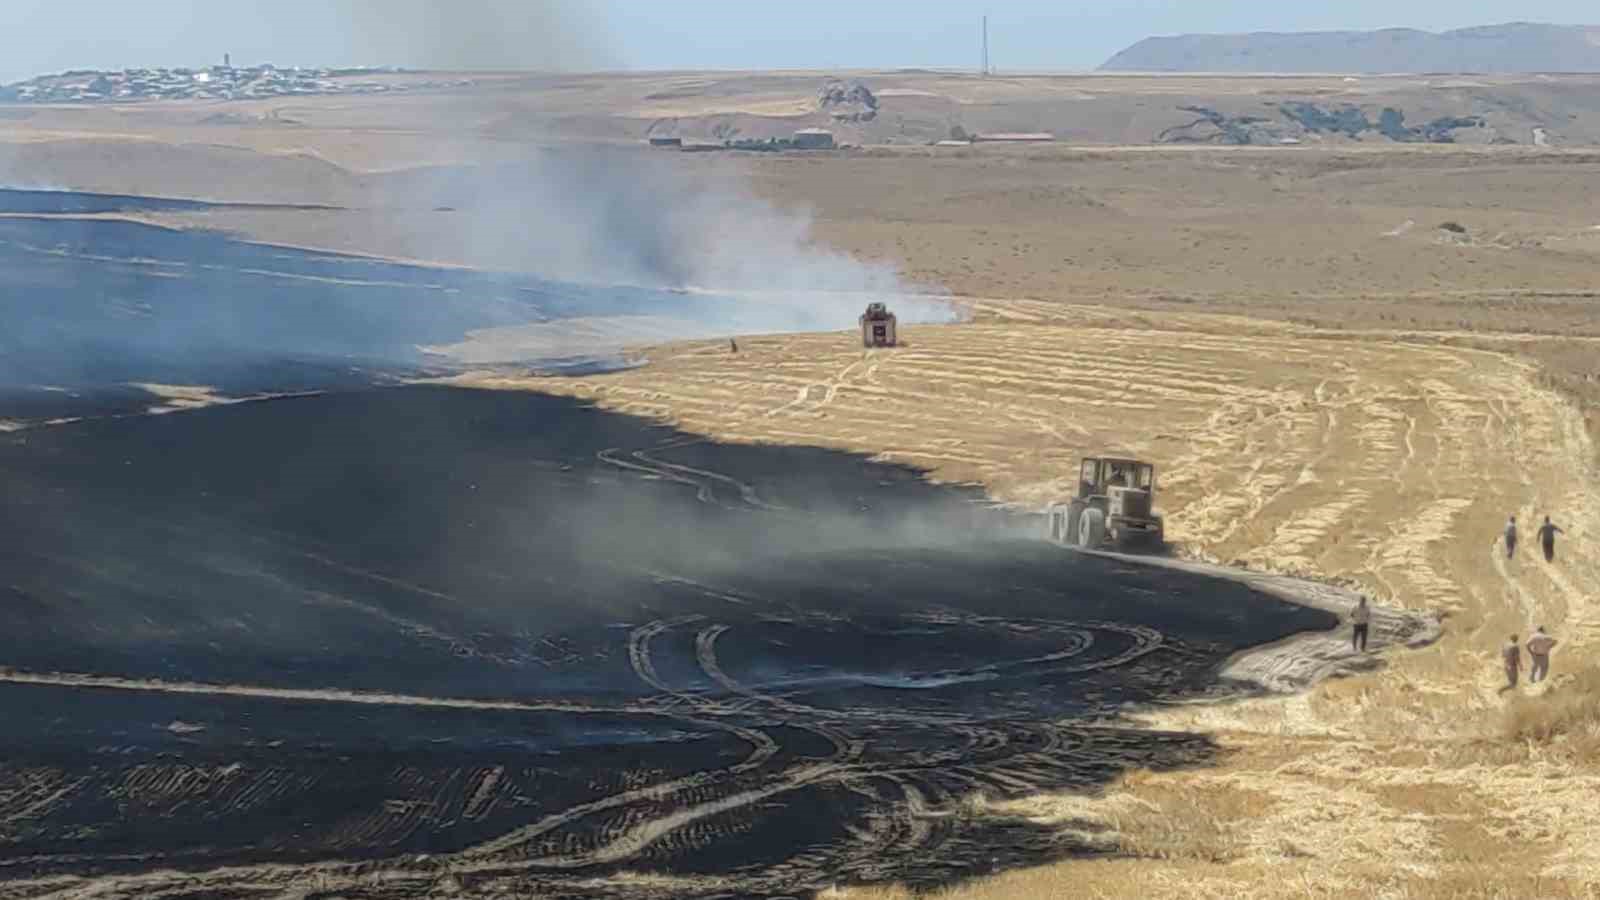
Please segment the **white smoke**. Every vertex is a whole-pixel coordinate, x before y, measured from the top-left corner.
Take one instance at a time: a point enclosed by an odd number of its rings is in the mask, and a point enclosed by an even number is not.
[[[772,331],[849,328],[867,300],[890,300],[903,321],[951,321],[956,315],[948,304],[924,299],[939,292],[908,284],[891,264],[864,262],[813,241],[810,217],[802,211],[781,209],[757,197],[728,160],[716,159],[714,172],[679,154],[618,147],[540,149],[521,163],[406,173],[377,181],[376,208],[453,209],[448,229],[438,229],[436,221],[416,229],[412,254],[424,260],[442,255],[476,266],[519,270],[562,281],[751,293],[754,306],[743,313],[772,312]],[[590,9],[574,2],[481,2],[451,5],[448,23],[434,20],[437,8],[425,0],[406,0],[398,4],[350,2],[352,42],[403,43],[401,31],[415,35],[407,52],[470,69],[510,63],[532,69],[560,66],[594,69],[613,64],[604,25]],[[541,113],[508,99],[503,116],[538,134]],[[393,231],[393,221],[374,225]]]
[[[938,292],[907,283],[892,264],[862,261],[813,240],[810,217],[802,210],[786,210],[755,196],[740,173],[723,164],[712,171],[685,163],[680,155],[618,148],[590,147],[540,151],[528,162],[477,168],[401,173],[381,183],[375,206],[452,210],[448,228],[439,228],[437,217],[408,236],[410,253],[423,257],[443,255],[475,266],[531,272],[555,280],[589,284],[618,284],[740,294],[742,330],[803,330],[849,328],[867,301],[888,299],[905,322],[951,321],[952,307],[932,297]],[[375,211],[373,227],[395,228],[391,215]],[[763,310],[771,314],[771,328],[750,328]]]
[[[956,314],[927,289],[907,284],[892,265],[859,260],[816,242],[806,211],[782,209],[756,196],[736,160],[604,145],[529,146],[517,162],[360,175],[328,166],[310,183],[335,193],[350,208],[323,218],[395,255],[525,273],[574,284],[563,315],[584,315],[582,299],[593,286],[625,285],[731,295],[721,303],[662,292],[659,305],[641,312],[673,320],[662,332],[683,338],[771,332],[852,329],[865,303],[883,300],[906,322],[950,321]],[[572,2],[468,2],[449,6],[418,0],[397,3],[345,1],[332,6],[341,16],[335,31],[357,57],[375,51],[467,68],[501,65],[598,65],[604,58],[605,37],[590,13]],[[406,333],[411,308],[420,333],[438,311],[396,304],[380,323],[346,317],[335,324],[325,312],[290,303],[273,305],[270,334],[229,323],[197,303],[187,280],[141,278],[132,298],[157,314],[141,318],[137,331],[119,330],[115,319],[90,315],[99,293],[80,290],[72,307],[80,313],[54,356],[113,356],[120,348],[139,361],[155,353],[187,365],[238,354],[240,341],[269,358],[287,346],[327,349],[345,343],[369,351],[368,332]],[[84,150],[76,145],[65,163],[52,145],[0,145],[0,178],[20,187],[52,187],[57,180],[81,181],[73,187],[115,193],[146,193],[145,172],[164,185],[173,175],[169,158],[152,162],[148,148],[109,144]],[[527,94],[511,88],[504,105],[485,118],[481,95],[472,104],[428,104],[429,133],[471,133],[489,121],[521,118],[522,132],[537,135],[548,112],[527,108]],[[301,166],[301,162],[245,153],[230,157],[221,172],[229,191],[252,192],[251,183],[294,184],[289,178],[262,177],[257,166]],[[536,358],[582,357],[596,350],[573,339],[557,348],[540,347]],[[505,361],[535,358],[526,347],[508,345]],[[121,237],[136,244],[162,235],[142,232]],[[201,255],[215,248],[195,241],[182,249]],[[103,156],[117,165],[86,167],[81,161]],[[85,224],[78,239],[101,238],[100,232]],[[162,148],[163,157],[193,152],[186,148]],[[84,272],[86,287],[108,274]],[[97,349],[90,355],[79,344],[92,338]],[[251,305],[241,322],[263,312]]]

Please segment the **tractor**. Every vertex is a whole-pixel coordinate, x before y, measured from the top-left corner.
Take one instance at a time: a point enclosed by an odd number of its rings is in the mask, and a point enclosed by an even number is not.
[[[868,304],[866,311],[859,319],[862,335],[863,346],[868,348],[879,347],[892,347],[897,345],[897,318],[882,301]]]
[[[1049,537],[1052,541],[1083,549],[1160,550],[1165,547],[1163,519],[1154,513],[1155,470],[1152,464],[1135,460],[1114,458],[1084,458],[1081,464],[1077,496],[1067,503],[1053,505],[1048,512]]]

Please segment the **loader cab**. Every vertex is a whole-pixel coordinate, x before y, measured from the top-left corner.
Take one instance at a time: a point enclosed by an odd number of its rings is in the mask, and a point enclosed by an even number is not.
[[[1154,465],[1134,460],[1103,458],[1089,458],[1082,461],[1081,465],[1078,497],[1084,499],[1108,494],[1111,488],[1120,488],[1153,492],[1155,479]]]

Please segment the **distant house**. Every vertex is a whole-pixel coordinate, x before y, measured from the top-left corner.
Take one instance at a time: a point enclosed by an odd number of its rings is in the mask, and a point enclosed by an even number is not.
[[[795,132],[792,139],[792,146],[797,149],[808,150],[825,150],[834,149],[836,145],[832,132],[818,128],[810,128]]]

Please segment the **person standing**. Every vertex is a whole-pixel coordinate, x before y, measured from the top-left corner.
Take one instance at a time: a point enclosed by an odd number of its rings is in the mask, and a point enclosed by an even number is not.
[[[1549,516],[1545,516],[1544,521],[1538,531],[1538,535],[1546,562],[1553,562],[1555,547],[1555,534],[1564,534],[1564,530],[1550,522]]]
[[[1548,677],[1549,667],[1549,654],[1557,642],[1555,638],[1550,637],[1543,626],[1539,626],[1527,642],[1527,649],[1530,661],[1529,684],[1536,683],[1544,680]]]
[[[1363,594],[1349,617],[1352,623],[1352,651],[1365,653],[1367,648],[1371,612],[1367,599]]]
[[[1502,656],[1508,685],[1501,691],[1516,689],[1521,668],[1521,649],[1518,635],[1512,634],[1509,640],[1502,648]]]
[[[1504,539],[1506,551],[1506,555],[1508,559],[1514,557],[1517,540],[1517,533],[1516,518],[1513,514],[1509,519],[1504,531]]]

